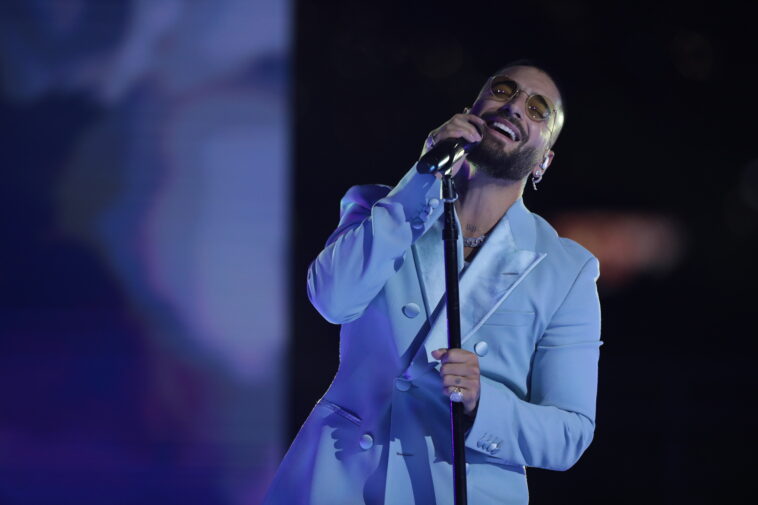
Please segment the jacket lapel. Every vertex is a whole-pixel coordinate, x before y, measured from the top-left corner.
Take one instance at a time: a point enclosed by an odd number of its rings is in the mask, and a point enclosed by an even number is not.
[[[432,324],[436,318],[435,314],[439,311],[442,305],[441,301],[446,289],[445,280],[444,255],[444,245],[442,239],[442,233],[444,225],[444,216],[434,223],[423,236],[416,241],[412,248],[428,322]],[[462,270],[464,263],[462,237],[458,237],[458,272]],[[460,229],[460,224],[456,217],[456,223]]]
[[[470,265],[464,270],[460,280],[461,320],[462,344],[472,335],[503,302],[518,285],[547,254],[534,251],[536,233],[534,218],[520,199],[513,204],[504,217],[495,227]],[[428,363],[437,362],[431,355],[432,350],[447,347],[447,311],[442,297],[445,291],[443,246],[441,238],[442,224],[441,219],[417,243],[415,258],[419,272],[430,324],[430,330],[416,357]],[[459,259],[462,264],[462,240],[459,240]]]

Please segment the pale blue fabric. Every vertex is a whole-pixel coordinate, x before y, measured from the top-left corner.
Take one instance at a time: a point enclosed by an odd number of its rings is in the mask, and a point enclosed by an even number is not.
[[[385,186],[358,186],[350,189],[341,202],[341,223],[308,271],[308,294],[313,304],[326,319],[341,326],[340,366],[331,386],[309,416],[286,455],[263,503],[267,505],[411,504],[452,505],[452,479],[448,401],[442,393],[438,362],[431,357],[432,350],[447,346],[441,227],[438,181],[432,176],[416,174],[414,166],[393,190]],[[527,504],[526,466],[563,470],[572,466],[593,440],[600,334],[600,312],[596,286],[598,262],[586,249],[559,236],[541,217],[531,214],[519,199],[499,222],[460,278],[462,347],[473,352],[475,344],[486,341],[487,353],[480,358],[481,396],[476,417],[466,437],[469,504]]]

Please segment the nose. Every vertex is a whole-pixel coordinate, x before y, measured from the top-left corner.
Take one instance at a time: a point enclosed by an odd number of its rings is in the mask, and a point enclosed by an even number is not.
[[[520,97],[518,95],[512,99],[501,106],[499,110],[502,113],[507,116],[511,116],[521,120],[523,119],[522,109]]]

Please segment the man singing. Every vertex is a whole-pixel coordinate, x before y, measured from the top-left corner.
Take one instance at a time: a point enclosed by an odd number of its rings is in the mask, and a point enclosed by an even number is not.
[[[308,417],[284,459],[264,503],[270,505],[400,504],[453,504],[449,400],[462,401],[467,419],[465,444],[469,504],[527,504],[526,466],[565,471],[573,465],[590,444],[594,430],[600,331],[600,309],[595,283],[599,274],[597,258],[573,241],[559,237],[549,224],[526,208],[521,197],[529,177],[535,188],[555,157],[551,149],[564,123],[560,90],[546,72],[529,64],[512,64],[496,72],[485,84],[472,105],[429,134],[423,152],[446,138],[462,138],[478,143],[452,170],[459,198],[455,204],[460,227],[459,254],[462,349],[448,350],[439,176],[419,174],[413,166],[394,188],[378,185],[355,186],[341,199],[341,222],[307,272],[308,294],[314,306],[330,323],[341,324],[340,365],[334,381]]]

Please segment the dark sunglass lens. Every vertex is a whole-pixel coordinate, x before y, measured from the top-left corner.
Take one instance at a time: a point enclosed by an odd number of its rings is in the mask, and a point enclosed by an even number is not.
[[[543,121],[548,119],[551,114],[551,107],[546,98],[540,95],[532,95],[527,102],[528,113],[531,118],[536,121]]]
[[[510,79],[501,77],[502,78],[496,78],[492,81],[491,89],[494,96],[499,99],[509,100],[514,96],[518,89],[518,87],[516,83]]]

